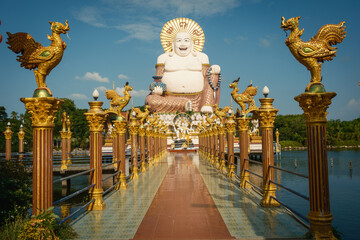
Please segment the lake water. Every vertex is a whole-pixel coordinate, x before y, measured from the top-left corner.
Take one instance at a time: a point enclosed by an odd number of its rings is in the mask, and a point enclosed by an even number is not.
[[[337,230],[343,234],[343,239],[359,239],[358,229],[360,228],[360,208],[359,204],[360,198],[360,150],[332,150],[328,152],[328,169],[329,175],[330,203],[331,211],[334,217],[332,224]],[[276,160],[276,165],[286,169],[306,175],[308,175],[307,155],[307,151],[283,151],[280,159]],[[306,216],[309,211],[309,202],[293,194],[287,192],[286,190],[280,189],[277,193],[278,198],[295,210]],[[308,188],[308,180],[300,177],[283,172],[281,172],[281,175],[277,176],[281,183],[285,186],[295,190],[309,197]],[[352,170],[349,169],[349,160],[352,164]],[[331,158],[333,161],[333,165],[331,168]],[[295,167],[295,159],[298,167]]]
[[[334,218],[332,224],[337,230],[343,234],[342,239],[359,239],[357,230],[360,228],[360,206],[358,205],[360,200],[360,150],[332,150],[328,152],[328,164],[330,192],[330,207]],[[301,174],[308,175],[307,160],[307,151],[283,151],[280,158],[275,161],[275,165]],[[283,189],[278,189],[276,194],[277,198],[293,209],[305,216],[309,213],[309,202]],[[276,181],[289,188],[308,196],[308,180],[285,172],[278,171]],[[73,180],[71,187],[71,193],[89,185],[88,176],[80,176]],[[72,211],[82,204],[84,204],[88,194],[84,193],[79,196],[69,201],[73,206]],[[61,184],[54,185],[54,201],[61,199]],[[104,185],[105,190],[113,183],[110,179]],[[352,170],[349,169],[349,161],[352,161]],[[57,209],[56,214],[61,214],[60,209]],[[331,168],[331,159],[333,159],[333,165]],[[295,161],[297,166],[295,168]]]

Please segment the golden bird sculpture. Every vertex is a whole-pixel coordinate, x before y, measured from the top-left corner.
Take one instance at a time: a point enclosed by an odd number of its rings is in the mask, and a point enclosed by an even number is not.
[[[286,40],[285,43],[288,47],[295,58],[309,70],[311,74],[311,79],[305,90],[305,91],[309,91],[312,86],[316,85],[320,85],[320,87],[317,86],[311,89],[311,91],[322,92],[326,91],[322,83],[321,68],[322,62],[326,61],[330,61],[336,56],[337,48],[332,46],[338,43],[341,43],[346,36],[345,25],[344,27],[345,21],[341,22],[338,24],[328,24],[321,27],[315,36],[311,38],[308,42],[303,42],[300,38],[305,29],[299,30],[299,20],[301,16],[291,18],[286,21],[284,17],[281,18],[281,27],[285,31],[290,30],[289,36]]]
[[[224,120],[227,115],[228,111],[233,107],[229,106],[224,107],[221,111],[219,108],[217,104],[213,105],[213,111],[214,113],[220,121],[222,124]]]
[[[242,115],[245,116],[249,113],[258,110],[257,106],[256,108],[254,97],[257,93],[257,86],[255,87],[252,86],[252,83],[246,88],[244,92],[240,93],[238,93],[239,90],[237,86],[240,79],[240,77],[229,84],[229,87],[233,89],[234,90],[230,93],[235,102],[240,106]],[[246,110],[246,105],[244,104],[248,104],[248,108]]]
[[[124,96],[122,97],[115,91],[114,86],[112,90],[105,90],[105,95],[108,100],[110,100],[110,108],[105,112],[112,112],[119,115],[121,114],[121,110],[128,104],[131,98],[131,96],[129,92],[133,90],[133,87],[128,85],[129,84],[127,81],[124,87]]]
[[[143,113],[140,108],[133,108],[132,110],[136,113],[136,117],[141,123],[141,125],[143,125],[145,120],[145,118],[146,120],[150,112],[150,110],[149,112],[150,107],[149,105],[145,105],[145,109]]]
[[[20,66],[30,70],[34,71],[35,76],[38,88],[42,89],[46,89],[51,97],[52,93],[45,83],[46,77],[50,73],[53,68],[57,66],[62,59],[64,50],[66,49],[66,43],[61,39],[60,34],[66,34],[70,30],[67,19],[64,24],[57,22],[49,22],[51,26],[52,34],[50,37],[48,34],[48,38],[51,42],[50,46],[46,47],[42,46],[39,42],[36,42],[30,34],[22,32],[12,34],[8,32],[7,33],[8,36],[7,43],[12,51],[17,54],[22,54],[17,56],[17,61],[21,62]]]

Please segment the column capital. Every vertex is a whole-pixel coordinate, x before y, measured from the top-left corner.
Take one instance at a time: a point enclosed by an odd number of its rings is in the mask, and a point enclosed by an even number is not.
[[[235,131],[236,126],[236,122],[234,120],[234,116],[231,116],[227,117],[227,122],[225,124],[226,131],[230,134],[233,134]]]
[[[138,122],[137,124],[137,119],[133,117],[130,118],[130,124],[129,122],[128,127],[130,131],[130,135],[137,135],[139,127]]]
[[[225,134],[225,126],[223,124],[219,124],[221,125],[218,125],[218,131],[220,135],[223,134]]]
[[[316,122],[327,122],[327,113],[326,111],[327,109],[331,103],[331,99],[336,96],[336,92],[314,93],[306,92],[299,95],[294,98],[298,103],[299,101],[299,106],[303,109],[305,118],[307,123]]]
[[[247,132],[249,130],[249,126],[250,118],[242,117],[237,117],[236,120],[239,131],[243,131]]]
[[[60,134],[62,139],[66,139],[67,137],[68,132],[66,131],[60,131]]]
[[[31,115],[32,125],[34,127],[48,127],[53,128],[54,126],[55,115],[64,101],[63,100],[52,97],[35,97],[31,98],[21,98],[20,100],[25,104],[25,108],[28,110]]]
[[[261,104],[258,115],[260,120],[260,128],[273,128],[276,115],[279,110],[274,108],[272,104],[274,100],[273,98],[260,98],[259,100]]]
[[[16,134],[18,134],[18,138],[21,140],[23,140],[25,136],[25,131],[24,133],[23,129],[19,129],[21,130]]]
[[[121,135],[125,135],[127,130],[127,122],[124,120],[115,120],[114,123],[116,129],[116,133]]]
[[[138,128],[139,134],[140,137],[144,137],[146,132],[146,130],[144,126],[142,125]]]
[[[13,134],[13,130],[12,132],[11,127],[10,128],[9,126],[5,128],[7,129],[3,132],[5,136],[5,139],[11,139]]]
[[[103,111],[102,111],[101,107],[103,103],[104,102],[96,101],[87,102],[89,103],[90,108],[88,112],[83,114],[85,115],[89,125],[89,128],[90,132],[101,132],[103,131],[104,123],[106,119],[107,114]]]

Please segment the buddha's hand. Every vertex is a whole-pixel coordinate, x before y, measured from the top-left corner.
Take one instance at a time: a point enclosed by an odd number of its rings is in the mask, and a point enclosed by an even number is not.
[[[204,105],[201,109],[201,112],[204,113],[212,113],[213,111],[212,107],[208,105]]]
[[[212,65],[211,68],[210,74],[220,74],[221,70],[220,66],[218,65]]]
[[[162,95],[163,93],[163,88],[159,86],[155,86],[152,92],[154,94],[158,95]]]

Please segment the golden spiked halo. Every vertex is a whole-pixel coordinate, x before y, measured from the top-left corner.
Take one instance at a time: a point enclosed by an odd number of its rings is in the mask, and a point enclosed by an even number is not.
[[[203,48],[205,40],[205,36],[203,31],[201,27],[194,21],[190,19],[186,18],[176,18],[167,22],[163,27],[160,36],[161,43],[165,52],[172,52],[172,44],[174,41],[175,37],[178,32],[183,31],[188,32],[191,36],[193,43],[193,50],[196,52],[201,52]]]

